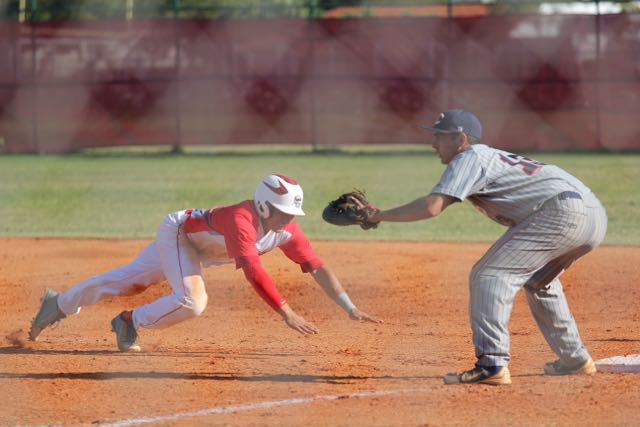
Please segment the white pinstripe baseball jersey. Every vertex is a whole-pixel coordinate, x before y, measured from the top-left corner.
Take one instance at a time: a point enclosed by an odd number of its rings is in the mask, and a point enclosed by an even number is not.
[[[433,188],[431,192],[452,196],[461,201],[468,199],[482,212],[498,223],[509,226],[519,223],[541,207],[544,202],[554,196],[565,191],[574,191],[586,196],[592,191],[580,181],[557,166],[548,165],[505,151],[493,148],[483,144],[476,144],[459,154],[449,163],[440,180]]]

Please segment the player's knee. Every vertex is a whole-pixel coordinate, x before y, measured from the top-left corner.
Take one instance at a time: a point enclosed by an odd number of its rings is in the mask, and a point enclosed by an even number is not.
[[[185,320],[190,318],[194,318],[200,316],[204,311],[207,305],[208,298],[206,294],[197,296],[196,298],[190,297],[185,297],[181,298],[179,302],[182,308],[182,312],[184,313]]]
[[[185,297],[185,307],[189,309],[191,317],[196,317],[201,315],[206,307],[207,306],[208,298],[203,280],[198,274],[184,279],[191,291],[188,297]]]
[[[192,300],[192,304],[190,308],[193,315],[193,317],[197,317],[201,315],[204,311],[207,305],[208,301],[208,297],[206,293],[203,293],[196,298]]]

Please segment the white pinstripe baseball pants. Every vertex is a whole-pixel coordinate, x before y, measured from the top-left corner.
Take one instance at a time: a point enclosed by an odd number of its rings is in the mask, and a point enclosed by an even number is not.
[[[524,287],[532,314],[550,347],[565,364],[572,365],[586,361],[589,355],[581,339],[574,319],[570,311],[559,277],[571,263],[600,244],[604,238],[607,226],[606,212],[596,197],[592,194],[581,196],[585,199],[576,198],[577,193],[568,192],[550,199],[543,204],[541,208],[521,223],[509,229],[474,266],[470,274],[470,317],[474,343],[478,364],[482,366],[507,366],[510,360],[510,344],[508,326],[514,299],[519,290]]]

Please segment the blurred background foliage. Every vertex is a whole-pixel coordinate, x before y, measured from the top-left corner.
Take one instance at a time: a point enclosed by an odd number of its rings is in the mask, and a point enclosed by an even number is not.
[[[175,18],[226,19],[259,19],[288,17],[305,18],[359,18],[401,16],[452,16],[498,14],[577,13],[619,13],[640,11],[640,1],[621,0],[612,1],[589,0],[572,2],[556,0],[537,1],[523,0],[488,0],[470,1],[448,0],[226,0],[0,0],[0,19],[39,22],[66,20],[109,20]]]

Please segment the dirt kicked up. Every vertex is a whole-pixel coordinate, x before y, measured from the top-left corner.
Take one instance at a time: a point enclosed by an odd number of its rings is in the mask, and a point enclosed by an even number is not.
[[[0,241],[0,336],[0,425],[80,424],[161,425],[345,425],[368,426],[416,425],[640,425],[640,376],[629,373],[599,373],[594,376],[545,377],[543,363],[555,359],[537,328],[522,293],[516,298],[510,326],[512,357],[510,386],[443,385],[442,374],[470,368],[475,361],[468,318],[467,272],[489,246],[485,244],[381,242],[315,242],[316,251],[335,271],[359,308],[384,319],[383,325],[353,321],[279,251],[263,256],[263,262],[291,306],[321,329],[319,335],[304,337],[292,331],[256,294],[233,265],[204,270],[210,303],[202,316],[165,330],[140,330],[141,354],[118,353],[109,322],[119,312],[150,301],[170,291],[165,282],[138,294],[101,302],[43,332],[38,342],[27,341],[28,328],[45,287],[63,290],[89,276],[130,261],[147,241],[44,239],[4,239]],[[582,336],[594,359],[640,352],[640,288],[640,247],[602,247],[578,261],[563,276],[563,284]]]

